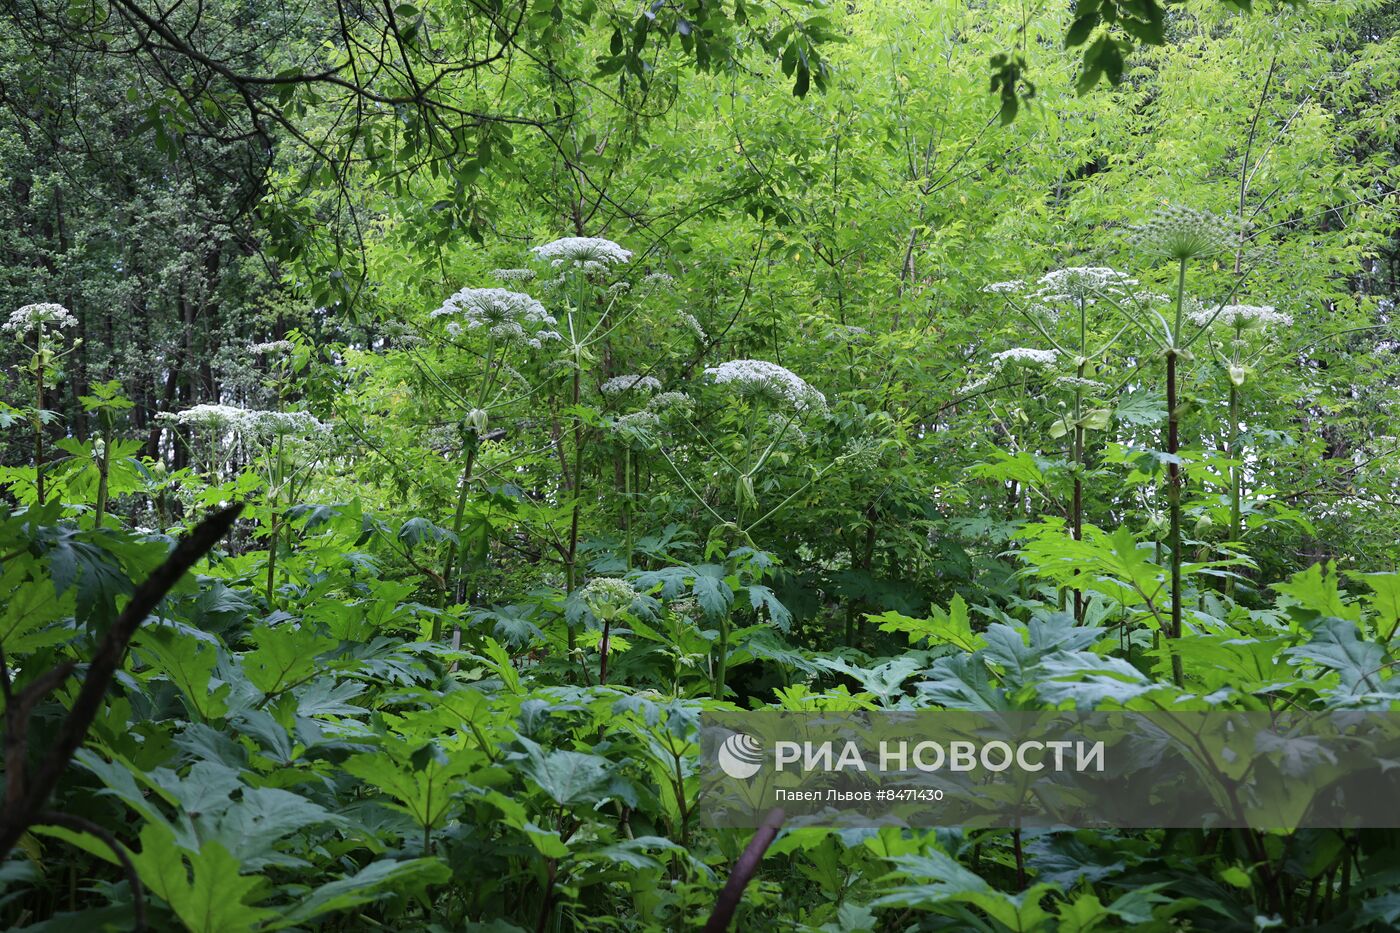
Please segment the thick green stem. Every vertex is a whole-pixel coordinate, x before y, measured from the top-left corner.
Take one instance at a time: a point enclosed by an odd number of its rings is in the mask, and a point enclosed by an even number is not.
[[[1177,353],[1173,348],[1167,354],[1167,396],[1168,418],[1167,438],[1168,470],[1169,546],[1171,601],[1171,612],[1168,636],[1172,639],[1180,638],[1182,631],[1182,596],[1181,561],[1182,538],[1181,529],[1181,472],[1177,457],[1179,445],[1179,410],[1177,394]],[[1172,663],[1174,680],[1179,687],[1183,684],[1183,672],[1180,656],[1173,650]]]
[[[725,612],[720,621],[719,638],[716,649],[716,658],[713,670],[712,697],[717,700],[723,700],[725,687],[730,627],[729,613]]]
[[[46,502],[43,465],[44,451],[43,418],[44,389],[43,342],[41,334],[39,342],[39,356],[36,363],[36,410],[34,415],[36,492],[37,504],[41,506]]]
[[[1231,504],[1229,534],[1229,541],[1238,542],[1243,538],[1242,519],[1242,463],[1233,462],[1230,468],[1230,486]],[[1229,415],[1230,421],[1227,434],[1226,449],[1227,455],[1232,461],[1241,461],[1239,427],[1240,421],[1238,388],[1232,378],[1229,390]],[[1228,596],[1234,591],[1234,578],[1226,577],[1225,591]]]
[[[473,428],[469,433],[452,527],[453,537],[450,542],[442,576],[443,608],[450,604],[455,597],[454,577],[461,547],[460,541],[463,528],[466,506],[469,498],[470,482],[480,444],[479,434]],[[441,616],[434,619],[432,631],[432,640],[436,642],[441,638],[442,631]]]
[[[272,468],[269,486],[270,497],[269,506],[270,510],[268,556],[266,573],[265,594],[269,609],[275,608],[275,579],[279,532],[279,506],[284,475],[283,459],[284,451],[284,439],[279,436],[275,462]]]
[[[633,533],[631,516],[633,452],[627,449],[624,453],[623,468],[623,480],[622,521],[625,539],[625,557],[626,569],[630,571],[633,565]]]
[[[716,648],[716,658],[713,670],[712,697],[717,700],[724,699],[731,624],[730,611],[726,610],[720,618],[719,638]],[[727,557],[725,564],[725,577],[728,578],[737,572],[737,564],[733,557]]]
[[[1084,450],[1085,430],[1083,425],[1082,394],[1082,385],[1076,385],[1074,403],[1075,426],[1073,444],[1072,536],[1075,541],[1082,541],[1083,501],[1082,474],[1084,463]],[[1082,622],[1084,618],[1085,604],[1082,590],[1076,586],[1073,592],[1075,622]],[[1084,356],[1084,313],[1081,302],[1081,350],[1080,361],[1077,367],[1077,378],[1083,381],[1086,368],[1086,362]]]
[[[270,609],[274,607],[276,564],[278,548],[278,539],[280,532],[277,502],[274,500],[271,505],[271,512],[265,590],[267,603]]]
[[[571,482],[572,504],[566,562],[566,594],[571,594],[577,587],[577,560],[580,525],[580,501],[582,481],[583,441],[583,424],[576,414],[573,430],[574,453]],[[581,371],[582,361],[576,345],[575,360],[571,397],[572,406],[576,409],[581,398]],[[577,643],[577,626],[567,622],[567,648],[572,655]]]
[[[609,642],[611,619],[605,619],[603,626],[600,642],[599,685],[605,685],[607,681],[607,670],[609,650]]]
[[[1231,466],[1231,517],[1230,532],[1232,541],[1239,541],[1243,536],[1241,499],[1242,495],[1242,476],[1241,465],[1237,463]],[[1241,456],[1239,433],[1239,407],[1238,388],[1232,383],[1230,387],[1229,403],[1230,419],[1230,437],[1227,451],[1232,460],[1239,460]]]
[[[1168,468],[1169,548],[1171,603],[1168,637],[1173,640],[1180,638],[1182,631],[1182,545],[1181,520],[1182,476],[1178,459],[1180,408],[1178,397],[1178,375],[1179,347],[1183,312],[1187,260],[1179,260],[1174,319],[1170,346],[1167,350],[1166,369],[1166,400],[1168,412],[1167,440]],[[1173,647],[1172,652],[1173,679],[1177,686],[1184,685],[1184,673],[1180,656]]]

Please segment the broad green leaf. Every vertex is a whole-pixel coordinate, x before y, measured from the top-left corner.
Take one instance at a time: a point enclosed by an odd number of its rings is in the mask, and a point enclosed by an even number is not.
[[[985,645],[985,637],[972,631],[967,604],[960,594],[955,594],[947,612],[935,607],[930,607],[930,617],[926,619],[916,619],[891,611],[866,617],[877,624],[880,631],[901,632],[908,634],[911,645],[924,641],[930,646],[950,644],[967,651],[974,651]]]
[[[607,759],[595,755],[559,749],[547,751],[522,736],[521,741],[527,747],[528,758],[521,768],[548,796],[561,806],[596,803],[606,794],[612,779],[611,766]]]
[[[1273,588],[1294,604],[1323,616],[1355,621],[1360,619],[1360,605],[1347,605],[1341,596],[1335,562],[1320,562],[1292,575],[1287,582],[1273,584]]]
[[[188,706],[201,720],[208,721],[222,717],[228,710],[229,684],[210,685],[220,652],[217,644],[177,631],[169,626],[147,625],[140,628],[134,641],[138,653],[179,688]]]
[[[262,627],[255,632],[256,649],[242,656],[242,666],[245,675],[252,684],[266,695],[271,695],[305,682],[322,667],[317,657],[335,646],[335,641],[300,626],[284,624]]]
[[[406,860],[378,859],[352,875],[320,885],[290,910],[262,928],[274,930],[301,925],[324,915],[365,905],[392,894],[424,890],[427,886],[448,883],[452,872],[439,858],[420,858]]]

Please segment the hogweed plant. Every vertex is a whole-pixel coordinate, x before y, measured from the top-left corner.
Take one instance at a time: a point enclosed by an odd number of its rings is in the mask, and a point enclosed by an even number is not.
[[[1223,302],[1199,318],[1188,313],[1187,274],[1192,263],[1210,260],[1234,248],[1237,228],[1227,220],[1208,212],[1177,205],[1161,210],[1131,232],[1128,242],[1145,258],[1174,266],[1175,288],[1168,297],[1171,310],[1166,315],[1151,304],[1123,301],[1103,290],[1098,295],[1122,312],[1160,351],[1164,359],[1167,423],[1164,441],[1167,468],[1168,546],[1170,569],[1170,618],[1167,635],[1171,641],[1182,636],[1183,601],[1182,584],[1182,508],[1183,476],[1180,444],[1181,402],[1179,398],[1179,365],[1189,358],[1189,349],[1227,305]],[[1180,686],[1184,680],[1180,652],[1172,651],[1173,680]],[[1244,278],[1240,276],[1226,301],[1231,300]]]
[[[77,325],[77,319],[65,306],[54,303],[36,303],[23,306],[12,312],[0,329],[21,345],[29,347],[32,351],[27,367],[34,379],[35,404],[31,414],[35,468],[35,498],[38,505],[46,504],[44,430],[58,415],[45,409],[46,378],[52,374],[64,358],[80,346],[80,339],[68,344],[63,332]]]
[[[580,596],[588,611],[601,626],[599,645],[599,685],[606,684],[609,653],[609,641],[613,623],[625,619],[639,596],[632,584],[620,578],[599,577],[591,580],[580,590]]]
[[[661,391],[661,381],[653,375],[628,373],[610,378],[599,387],[605,399],[618,405],[639,401],[644,402],[643,408],[611,417],[608,423],[608,433],[616,451],[617,478],[622,505],[623,561],[630,571],[633,547],[633,525],[631,519],[641,468],[641,459],[652,445],[651,434],[662,425],[657,410],[652,410],[649,396]]]
[[[1272,307],[1236,304],[1224,306],[1216,310],[1200,308],[1190,313],[1191,321],[1202,327],[1216,326],[1205,342],[1221,372],[1225,375],[1228,388],[1228,419],[1223,448],[1228,464],[1230,515],[1227,539],[1231,547],[1239,547],[1243,539],[1242,508],[1243,462],[1241,391],[1254,373],[1258,362],[1274,345],[1268,332],[1273,328],[1291,326],[1293,317]],[[1234,578],[1227,578],[1224,586],[1227,596],[1233,592]],[[1223,331],[1226,337],[1218,339],[1214,336]]]
[[[461,541],[475,466],[493,413],[531,394],[517,368],[528,357],[563,339],[555,329],[557,321],[536,298],[524,293],[496,287],[479,288],[469,287],[458,290],[429,315],[441,328],[439,338],[474,361],[467,394],[460,393],[426,369],[451,402],[459,407],[459,480],[447,552],[441,574],[443,607],[466,600],[467,581],[461,571]],[[495,277],[512,282],[529,280],[528,270],[497,270]],[[432,640],[441,639],[441,616],[434,619]],[[454,642],[461,638],[459,628],[454,633]]]
[[[139,449],[141,443],[134,441],[120,441],[115,437],[117,414],[132,409],[135,403],[121,394],[121,384],[119,379],[93,385],[91,394],[80,397],[79,401],[84,411],[96,418],[98,425],[98,433],[86,450],[98,475],[94,500],[94,527],[101,528],[106,517],[109,501],[114,458],[131,456]]]
[[[1103,400],[1111,394],[1108,385],[1089,377],[1091,366],[1097,376],[1109,351],[1129,325],[1124,324],[1106,338],[1098,337],[1097,322],[1090,318],[1105,295],[1124,301],[1139,301],[1144,297],[1136,290],[1137,280],[1108,267],[1069,267],[1048,272],[1032,287],[1019,280],[991,284],[983,290],[1003,297],[1004,301],[1050,345],[1050,349],[1012,348],[992,355],[993,375],[1006,372],[1010,364],[1050,367],[1061,361],[1069,361],[1073,372],[1054,377],[1051,387],[1069,392],[1068,413],[1054,421],[1049,430],[1050,439],[1068,438],[1072,487],[1069,513],[1071,537],[1076,541],[1083,540],[1084,491],[1083,482],[1086,466],[1086,438],[1089,431],[1108,429],[1112,411]],[[1084,619],[1085,603],[1082,589],[1073,589],[1075,620]]]
[[[1112,416],[1111,408],[1087,405],[1094,397],[1112,399],[1128,380],[1111,389],[1088,377],[1088,366],[1102,357],[1129,328],[1138,331],[1158,350],[1165,363],[1166,426],[1163,441],[1166,470],[1167,553],[1171,609],[1164,628],[1169,642],[1181,637],[1183,628],[1182,509],[1183,478],[1180,429],[1182,406],[1179,396],[1181,364],[1190,359],[1189,349],[1226,310],[1244,279],[1238,276],[1228,297],[1220,304],[1196,311],[1186,289],[1189,266],[1229,252],[1238,232],[1230,222],[1208,212],[1176,206],[1163,209],[1130,232],[1129,243],[1146,260],[1170,264],[1175,288],[1165,296],[1136,288],[1138,281],[1108,267],[1084,267],[1048,273],[1033,289],[1022,281],[995,283],[984,290],[1001,295],[1053,349],[1075,362],[1075,371],[1061,380],[1072,393],[1070,413],[1051,429],[1056,436],[1070,436],[1075,485],[1071,514],[1072,533],[1076,540],[1082,539],[1082,476],[1086,431],[1107,428]],[[1089,310],[1099,303],[1115,312],[1121,322],[1102,343],[1094,343]],[[1173,650],[1171,662],[1175,683],[1183,683],[1181,655]],[[1068,309],[1071,337],[1057,336],[1056,328]],[[1082,618],[1083,602],[1076,591],[1076,617]]]
[[[742,421],[739,431],[727,438],[714,438],[683,417],[689,436],[699,441],[714,457],[709,485],[721,489],[727,484],[732,491],[729,495],[705,497],[663,445],[657,448],[686,490],[713,519],[706,553],[725,553],[724,575],[727,579],[737,576],[741,562],[758,551],[752,534],[828,473],[855,452],[848,453],[813,471],[805,483],[765,510],[758,496],[758,481],[784,445],[802,438],[801,420],[825,415],[828,402],[823,394],[787,368],[764,360],[737,359],[704,370],[706,380],[747,404],[739,410]],[[717,618],[719,629],[711,671],[711,693],[716,700],[724,697],[732,619],[728,608]],[[714,474],[725,475],[726,483],[716,482]]]
[[[593,348],[607,338],[631,313],[613,314],[614,308],[627,290],[608,280],[615,268],[630,263],[633,253],[615,242],[601,237],[564,237],[531,249],[533,257],[549,274],[543,286],[559,297],[569,365],[565,397],[572,422],[568,431],[571,451],[560,456],[565,469],[564,484],[570,495],[569,528],[563,551],[566,595],[577,590],[584,461],[588,443],[588,427],[580,414],[585,370],[596,359]],[[572,654],[577,647],[577,626],[567,625],[567,646]]]
[[[207,439],[210,454],[205,467],[211,485],[218,485],[232,463],[225,452],[240,454],[261,470],[268,516],[267,525],[268,555],[266,564],[264,592],[269,607],[275,607],[278,556],[284,531],[282,516],[286,508],[300,501],[302,494],[322,459],[322,442],[332,429],[308,412],[252,409],[231,405],[206,403],[178,412],[161,412],[156,416],[158,421],[172,428],[182,428]]]

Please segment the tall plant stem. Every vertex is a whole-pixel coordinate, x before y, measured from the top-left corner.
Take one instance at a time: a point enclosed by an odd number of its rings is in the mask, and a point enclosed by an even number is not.
[[[1082,475],[1084,464],[1084,441],[1085,437],[1082,382],[1085,376],[1087,361],[1084,355],[1087,349],[1086,332],[1086,314],[1082,299],[1079,303],[1080,331],[1080,352],[1076,375],[1080,382],[1076,384],[1074,396],[1074,409],[1075,425],[1073,439],[1073,451],[1072,536],[1075,541],[1082,541],[1083,500]],[[1085,607],[1082,589],[1075,587],[1073,591],[1074,619],[1078,623],[1083,621]]]
[[[609,648],[609,642],[611,618],[604,620],[600,643],[599,682],[600,685],[605,685],[607,681],[607,671]]]
[[[1171,568],[1171,621],[1169,635],[1174,638],[1180,637],[1181,631],[1181,477],[1179,465],[1176,461],[1179,445],[1179,420],[1177,412],[1177,356],[1175,351],[1168,351],[1167,362],[1167,405],[1169,410],[1166,452],[1171,458],[1168,463],[1168,479],[1169,531],[1168,545]]]
[[[631,517],[631,508],[633,477],[633,453],[630,449],[623,452],[623,483],[622,520],[625,539],[625,564],[628,571],[632,570],[633,562],[633,533]]]
[[[442,576],[443,598],[443,609],[455,599],[454,577],[461,547],[460,540],[464,522],[466,506],[469,497],[470,483],[480,444],[480,438],[476,431],[472,429],[466,448],[458,496],[455,509],[452,528],[453,538],[450,542]],[[435,642],[441,638],[442,631],[441,616],[434,618],[431,639]]]
[[[719,622],[719,637],[716,650],[716,660],[713,670],[712,697],[718,701],[724,698],[731,623],[730,612],[727,608],[721,616]],[[726,578],[737,572],[737,561],[731,556],[726,558],[725,573]]]
[[[1242,495],[1242,463],[1233,463],[1230,467],[1230,487],[1231,502],[1229,538],[1232,542],[1239,542],[1243,536],[1241,499]],[[1229,390],[1229,427],[1226,440],[1226,454],[1232,462],[1241,460],[1239,425],[1239,396],[1238,387],[1232,379]],[[1225,583],[1225,595],[1232,595],[1234,590],[1234,577],[1227,577]]]
[[[42,507],[46,502],[43,465],[44,449],[43,422],[44,384],[45,368],[43,364],[43,342],[42,333],[39,339],[39,355],[36,361],[36,410],[34,416],[34,433],[36,488],[37,504]]]
[[[274,607],[276,564],[278,545],[278,538],[280,533],[278,504],[275,498],[271,504],[271,511],[269,535],[268,558],[266,571],[265,592],[267,602],[270,609]]]
[[[279,435],[276,459],[276,465],[273,469],[272,480],[270,484],[271,497],[270,506],[268,558],[266,573],[265,594],[269,609],[275,609],[275,579],[278,548],[281,488],[284,474],[283,464],[284,448],[284,439]]]
[[[569,537],[566,561],[566,595],[573,593],[577,586],[577,561],[580,524],[580,500],[582,480],[581,476],[583,456],[583,424],[576,414],[573,429],[573,458],[571,484],[572,501]],[[572,379],[571,404],[576,410],[581,396],[581,357],[576,349],[574,371]],[[571,656],[577,645],[577,630],[574,623],[566,622],[567,632],[567,646]]]
[[[1169,545],[1171,604],[1168,637],[1173,640],[1180,638],[1182,631],[1182,602],[1181,553],[1182,549],[1181,514],[1182,478],[1178,458],[1180,409],[1178,397],[1178,379],[1179,343],[1185,283],[1186,259],[1179,262],[1176,301],[1176,312],[1171,345],[1167,350],[1166,363],[1166,401],[1168,412],[1167,440],[1168,468]],[[1184,685],[1184,673],[1180,656],[1173,646],[1172,651],[1173,679],[1177,686]]]

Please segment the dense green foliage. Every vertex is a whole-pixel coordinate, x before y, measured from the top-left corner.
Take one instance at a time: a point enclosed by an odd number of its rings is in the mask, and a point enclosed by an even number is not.
[[[1105,1],[1068,10],[992,2],[630,4],[557,2],[388,5],[211,0],[144,21],[145,4],[80,2],[57,9],[6,3],[0,49],[0,658],[8,723],[20,691],[60,672],[32,713],[28,746],[6,747],[7,806],[66,713],[97,643],[180,533],[223,504],[245,503],[234,530],[141,627],[50,807],[71,822],[35,821],[0,867],[0,924],[23,930],[130,929],[139,885],[154,929],[654,930],[701,926],[749,834],[703,828],[695,722],[702,709],[1393,708],[1399,701],[1400,354],[1393,323],[1400,270],[1400,12],[1380,0],[1284,5]],[[743,896],[737,926],[753,930],[1391,929],[1400,924],[1400,831],[784,831]]]

